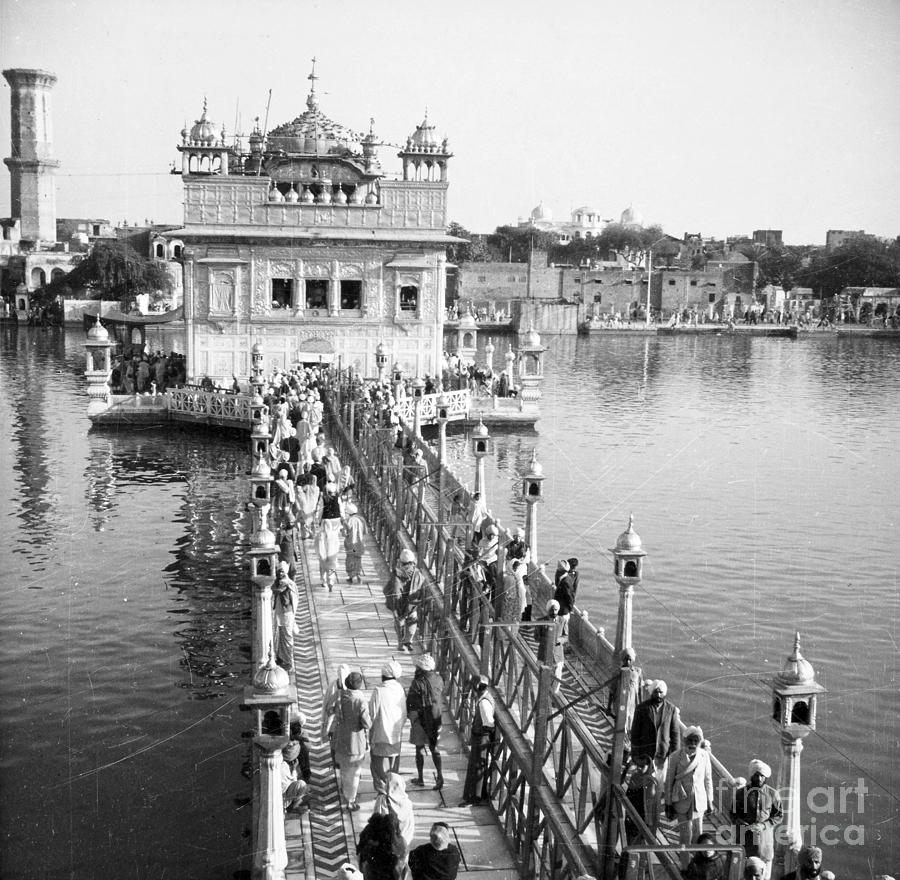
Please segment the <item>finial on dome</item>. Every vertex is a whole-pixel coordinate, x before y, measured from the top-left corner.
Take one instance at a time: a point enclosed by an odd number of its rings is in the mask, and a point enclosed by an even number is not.
[[[795,637],[793,653],[790,659],[795,661],[799,659],[803,659],[800,650],[800,632],[796,630]]]
[[[316,58],[315,55],[312,59],[312,69],[307,78],[311,83],[310,92],[307,101],[307,106],[309,110],[317,109],[318,105],[315,92],[316,82],[319,77],[315,73]]]
[[[203,107],[201,117],[201,121],[206,119],[207,107],[207,97],[208,96],[204,95],[203,103]]]

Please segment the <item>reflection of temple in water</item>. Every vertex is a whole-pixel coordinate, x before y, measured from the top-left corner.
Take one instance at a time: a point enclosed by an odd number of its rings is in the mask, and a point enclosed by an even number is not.
[[[170,551],[174,559],[159,574],[159,580],[171,594],[173,633],[183,653],[179,663],[184,673],[177,686],[191,690],[194,699],[209,699],[221,696],[223,680],[244,680],[249,662],[249,593],[242,549],[248,543],[250,522],[244,509],[246,453],[241,440],[176,431],[163,436],[148,434],[91,436],[91,458],[85,474],[87,500],[94,530],[100,530],[124,507],[135,502],[135,490],[170,487],[164,495],[173,520],[184,529]],[[135,537],[136,546],[154,537],[146,533]]]

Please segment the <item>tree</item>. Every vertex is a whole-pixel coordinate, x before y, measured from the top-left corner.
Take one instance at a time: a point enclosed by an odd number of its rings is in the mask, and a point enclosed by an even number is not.
[[[824,297],[834,297],[846,287],[900,287],[900,244],[896,242],[887,243],[869,236],[850,240],[840,247],[830,252],[819,252],[812,257],[807,267],[798,269],[796,276],[797,283],[818,290]]]
[[[756,244],[739,246],[737,250],[758,265],[757,288],[761,289],[770,284],[783,287],[786,291],[795,286],[795,277],[801,266],[802,260],[800,249],[794,249]]]
[[[141,293],[155,294],[171,292],[172,279],[164,263],[142,257],[130,244],[114,240],[97,242],[89,254],[76,265],[70,272],[51,283],[47,289],[54,293],[63,293],[67,290],[86,290],[90,299],[110,298],[128,300]]]
[[[490,237],[491,243],[495,245],[509,262],[528,262],[530,255],[532,251],[544,251],[549,253],[557,241],[557,235],[541,230],[531,225],[525,226],[498,226],[494,234]]]
[[[464,243],[452,244],[448,245],[446,253],[449,262],[457,265],[467,262],[484,262],[489,260],[489,250],[485,241],[485,236],[471,233],[460,224],[454,221],[450,223],[447,230],[447,234],[468,240]]]
[[[647,255],[652,247],[654,254],[661,252],[662,247],[668,240],[659,224],[644,228],[636,228],[613,223],[607,225],[596,238],[598,249],[608,251],[621,255],[628,262],[635,266],[644,265]]]

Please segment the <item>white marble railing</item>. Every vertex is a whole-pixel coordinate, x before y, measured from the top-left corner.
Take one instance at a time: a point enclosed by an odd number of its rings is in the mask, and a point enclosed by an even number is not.
[[[447,401],[449,420],[457,420],[468,416],[470,405],[470,395],[467,389],[442,392]],[[436,422],[438,403],[442,393],[424,395],[421,399],[420,423],[423,424]],[[404,422],[411,425],[415,422],[416,400],[411,397],[406,397],[396,402],[400,418]]]
[[[209,392],[188,388],[177,388],[166,391],[167,406],[170,413],[176,416],[181,415],[188,418],[212,422],[240,422],[244,425],[248,424],[250,419],[250,397],[245,394],[226,394],[218,392]]]

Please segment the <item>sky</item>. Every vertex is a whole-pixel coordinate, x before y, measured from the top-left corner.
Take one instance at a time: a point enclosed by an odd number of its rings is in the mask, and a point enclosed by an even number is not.
[[[605,0],[459,0],[455,2],[264,0],[254,1],[0,0],[0,64],[47,69],[59,77],[52,94],[55,157],[59,158],[57,216],[181,223],[181,178],[170,173],[183,124],[198,119],[206,96],[209,117],[232,134],[265,119],[270,88],[269,129],[303,112],[314,55],[321,111],[351,129],[367,131],[370,117],[385,144],[402,144],[426,113],[451,144],[449,217],[476,233],[525,217],[540,201],[562,220],[577,206],[591,204],[604,218],[615,219],[630,205],[670,234],[737,235],[764,228],[781,229],[788,244],[824,243],[827,229],[862,229],[882,237],[900,235],[900,0],[804,0],[612,2]],[[395,147],[384,145],[379,154],[386,171],[399,170]],[[0,172],[0,215],[9,214],[9,176]],[[0,142],[9,156],[9,111],[0,111]],[[9,85],[1,82],[8,108]]]

